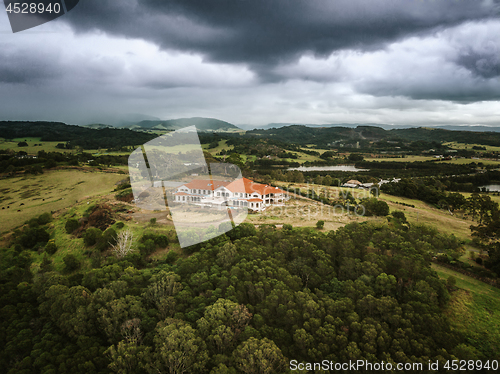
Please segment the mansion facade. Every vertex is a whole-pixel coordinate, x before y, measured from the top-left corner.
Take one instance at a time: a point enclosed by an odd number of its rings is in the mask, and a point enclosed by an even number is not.
[[[286,192],[278,188],[262,184],[256,183],[246,178],[241,178],[231,182],[212,180],[204,180],[198,179],[177,187],[174,194],[176,203],[184,203],[210,207],[217,207],[221,210],[223,207],[244,208],[248,208],[249,210],[260,211],[271,205],[281,204],[290,198]]]

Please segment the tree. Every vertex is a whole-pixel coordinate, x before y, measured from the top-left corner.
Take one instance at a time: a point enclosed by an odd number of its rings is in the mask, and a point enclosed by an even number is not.
[[[166,319],[165,321],[158,324],[154,338],[154,342],[156,348],[151,365],[156,372],[175,374],[194,373],[203,372],[209,357],[207,352],[205,343],[198,335],[197,331],[184,321],[172,319]]]
[[[239,305],[232,301],[225,299],[219,299],[213,304],[205,309],[204,316],[196,322],[201,335],[208,344],[213,354],[223,353],[233,349],[243,331],[250,321],[252,315],[244,305]]]
[[[351,153],[348,158],[351,162],[352,161],[356,162],[363,161],[363,158],[364,159],[362,155],[355,153]]]
[[[112,346],[105,351],[105,353],[110,359],[109,369],[118,374],[127,374],[146,373],[146,369],[151,361],[151,347],[140,345],[135,342],[120,341],[116,346]]]
[[[117,237],[116,244],[111,245],[113,251],[118,258],[123,258],[128,254],[134,251],[134,238],[133,233],[129,230],[124,230],[119,233]]]
[[[319,220],[318,222],[317,220],[316,227],[316,228],[320,230],[324,228],[324,224],[325,224],[324,220]]]
[[[281,351],[272,340],[267,338],[259,339],[252,337],[244,342],[234,351],[233,356],[238,369],[246,374],[271,374],[284,372],[286,365],[286,361]]]

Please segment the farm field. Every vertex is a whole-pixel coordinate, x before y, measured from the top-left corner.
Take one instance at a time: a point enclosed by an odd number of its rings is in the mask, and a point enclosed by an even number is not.
[[[484,151],[493,151],[500,152],[500,146],[493,146],[477,144],[458,143],[456,142],[448,142],[442,144],[451,147],[449,148],[458,149],[466,149],[473,150],[473,146],[479,147],[483,147],[487,149]],[[476,150],[480,152],[482,151],[480,150]]]
[[[28,137],[24,138],[17,138],[10,141],[0,138],[0,150],[10,149],[16,152],[22,151],[26,152],[30,155],[37,155],[39,151],[51,152],[68,153],[73,154],[77,152],[81,152],[81,149],[60,149],[55,146],[58,144],[67,142],[53,141],[40,141],[40,138],[35,138]],[[127,155],[131,152],[108,152],[102,149],[88,149],[83,152],[88,153],[95,155]],[[23,141],[27,141],[25,142],[29,145],[25,147],[19,147],[18,143]],[[36,144],[42,144],[40,145],[35,145]]]
[[[67,150],[56,148],[56,145],[60,143],[66,143],[56,141],[52,142],[46,141],[40,141],[40,138],[31,138],[18,138],[7,141],[6,139],[0,138],[0,150],[10,149],[16,152],[21,151],[27,152],[29,154],[36,154],[40,151],[43,150],[47,152],[64,152],[73,153],[75,150]],[[18,143],[23,141],[27,141],[25,142],[29,145],[25,147],[19,147]],[[39,145],[35,146],[35,144],[42,144],[41,146]]]
[[[2,220],[0,224],[0,232],[12,229],[22,224],[29,219],[46,212],[56,211],[71,206],[80,200],[110,193],[115,187],[116,183],[124,178],[124,174],[119,174],[99,172],[91,172],[76,170],[53,170],[40,175],[28,175],[0,180],[0,205]]]

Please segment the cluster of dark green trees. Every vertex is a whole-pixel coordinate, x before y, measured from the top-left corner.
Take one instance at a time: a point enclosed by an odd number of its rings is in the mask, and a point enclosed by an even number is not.
[[[286,224],[281,231],[267,224],[259,229],[245,223],[210,241],[186,248],[182,257],[153,263],[146,261],[138,263],[132,254],[121,260],[111,257],[90,269],[83,267],[68,274],[57,273],[49,266],[35,267],[30,252],[14,247],[2,249],[0,255],[0,365],[6,373],[159,373],[286,373],[289,359],[311,362],[325,359],[340,362],[359,359],[375,362],[427,362],[433,360],[494,358],[499,356],[498,347],[479,352],[466,338],[452,331],[446,316],[440,311],[450,297],[446,285],[430,267],[430,258],[438,252],[454,254],[461,249],[459,241],[426,226],[408,225],[403,215],[393,215],[389,223],[384,225],[352,224],[333,232],[321,232],[311,229],[295,229]]]

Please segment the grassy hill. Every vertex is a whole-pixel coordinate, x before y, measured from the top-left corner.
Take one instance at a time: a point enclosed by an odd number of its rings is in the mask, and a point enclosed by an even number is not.
[[[175,130],[190,126],[196,126],[198,131],[213,132],[218,132],[239,131],[239,128],[227,122],[211,118],[193,117],[195,118],[186,118],[167,120],[145,120],[133,125],[126,126],[127,128],[139,130]]]

